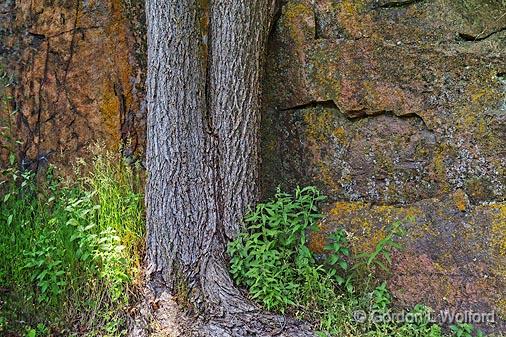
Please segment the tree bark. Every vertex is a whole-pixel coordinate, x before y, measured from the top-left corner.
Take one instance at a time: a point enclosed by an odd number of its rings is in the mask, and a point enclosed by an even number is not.
[[[194,307],[207,317],[199,332],[207,336],[308,336],[313,334],[299,323],[269,314],[264,314],[235,287],[229,275],[225,255],[226,243],[239,232],[245,209],[256,202],[257,194],[258,142],[260,80],[265,46],[275,7],[274,0],[180,0],[176,1],[146,0],[148,30],[147,117],[147,166],[148,176],[146,190],[147,220],[147,247],[148,277],[151,281],[172,291],[184,291]]]

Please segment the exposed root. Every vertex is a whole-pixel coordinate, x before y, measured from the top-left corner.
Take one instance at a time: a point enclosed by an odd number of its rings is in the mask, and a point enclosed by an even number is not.
[[[144,287],[143,292],[143,300],[131,311],[129,326],[129,337],[145,337],[149,336],[158,337],[171,337],[190,336],[190,324],[193,320],[188,314],[184,313],[176,302],[173,296],[166,291],[156,294],[151,287]]]
[[[253,336],[262,337],[311,337],[315,335],[307,324],[284,316],[274,315],[257,310],[252,312],[232,313],[224,312],[222,317],[193,317],[181,309],[172,296],[167,292],[163,292],[156,299],[151,291],[145,291],[150,293],[146,300],[139,304],[138,310],[132,319],[129,333],[129,337],[239,337],[249,337]]]
[[[249,337],[253,336],[260,337],[309,337],[315,335],[308,324],[289,317],[267,313],[258,306],[243,296],[239,289],[233,286],[227,274],[217,273],[223,277],[214,278],[211,287],[219,299],[215,296],[206,297],[210,302],[205,303],[206,313],[198,316],[190,313],[179,305],[174,297],[164,288],[158,284],[152,283],[144,288],[143,299],[133,311],[129,332],[130,337],[224,337]],[[212,267],[213,272],[218,271]]]
[[[232,315],[230,314],[226,315],[221,319],[214,319],[209,322],[202,324],[198,332],[195,336],[204,337],[216,337],[220,336],[227,337],[247,337],[251,336],[266,337],[276,336],[283,337],[309,337],[314,335],[309,326],[301,322],[286,317],[259,312],[252,313],[240,313]]]

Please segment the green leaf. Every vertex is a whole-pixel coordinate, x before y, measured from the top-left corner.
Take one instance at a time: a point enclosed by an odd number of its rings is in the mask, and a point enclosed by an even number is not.
[[[339,263],[340,267],[344,270],[347,270],[348,268],[348,263],[346,261],[342,260]]]
[[[339,257],[338,256],[333,254],[328,257],[328,263],[332,265],[336,264],[339,259]]]

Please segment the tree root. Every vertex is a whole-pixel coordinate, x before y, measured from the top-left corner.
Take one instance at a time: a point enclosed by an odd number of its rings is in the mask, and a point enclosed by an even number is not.
[[[132,310],[129,325],[129,337],[241,337],[313,337],[314,333],[308,324],[290,317],[267,313],[242,295],[238,289],[234,287],[232,292],[227,293],[234,296],[222,304],[209,304],[211,309],[200,315],[193,314],[176,302],[175,297],[158,285],[151,284],[143,288],[143,300]]]

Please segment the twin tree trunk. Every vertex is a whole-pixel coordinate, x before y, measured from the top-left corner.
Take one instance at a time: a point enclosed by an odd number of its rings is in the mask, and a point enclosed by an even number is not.
[[[191,303],[208,317],[208,323],[203,330],[204,334],[214,336],[284,335],[288,336],[307,335],[297,324],[286,324],[282,330],[277,317],[260,313],[257,307],[243,297],[230,278],[225,257],[226,243],[239,232],[245,210],[257,200],[257,185],[260,78],[265,47],[275,9],[275,0],[146,0],[148,30],[147,121],[147,167],[148,175],[146,191],[147,213],[147,248],[148,276],[173,291],[180,289],[187,290]]]

